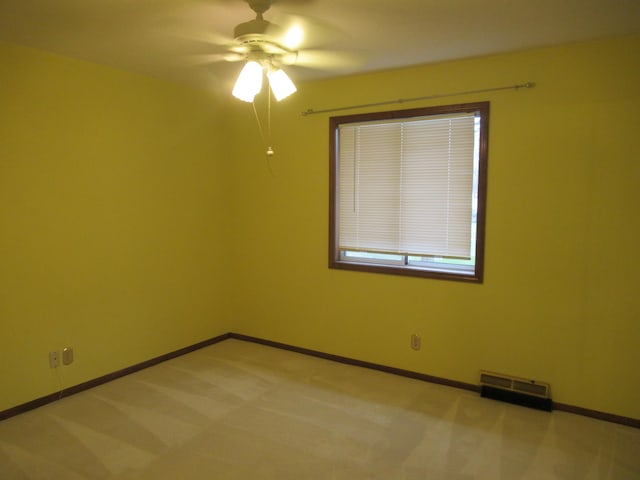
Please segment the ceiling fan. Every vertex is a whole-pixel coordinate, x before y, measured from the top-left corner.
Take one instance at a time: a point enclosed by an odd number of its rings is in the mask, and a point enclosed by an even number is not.
[[[257,94],[261,91],[263,75],[265,73],[275,98],[279,101],[295,92],[297,88],[281,67],[286,66],[299,66],[329,69],[341,60],[338,52],[328,52],[320,50],[302,50],[301,46],[308,36],[320,37],[328,35],[329,28],[320,22],[293,16],[286,28],[266,20],[263,16],[277,0],[244,0],[256,15],[254,19],[235,26],[233,40],[225,46],[226,52],[220,56],[222,60],[229,62],[245,62],[233,89],[233,95],[243,101],[252,102]],[[314,0],[279,0],[291,3],[307,3]]]
[[[295,92],[296,87],[286,73],[280,68],[283,62],[291,64],[297,55],[296,49],[302,36],[302,31],[298,26],[285,34],[279,26],[264,19],[263,15],[271,6],[271,0],[246,0],[250,7],[256,14],[256,19],[237,25],[234,29],[234,42],[228,60],[241,59],[246,59],[246,63],[241,72],[234,86],[232,93],[235,98],[251,103],[262,88],[262,72],[265,71],[275,98],[279,101]]]

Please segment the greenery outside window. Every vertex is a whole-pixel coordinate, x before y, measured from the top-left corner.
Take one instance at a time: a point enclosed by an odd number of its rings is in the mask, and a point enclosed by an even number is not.
[[[483,275],[483,266],[489,102],[475,103],[333,117],[330,121],[330,211],[329,267],[334,268],[481,282]]]

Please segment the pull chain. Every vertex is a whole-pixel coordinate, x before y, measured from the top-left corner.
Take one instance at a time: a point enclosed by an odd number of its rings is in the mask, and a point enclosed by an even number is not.
[[[269,89],[268,92],[268,144],[267,150],[266,152],[267,156],[273,156],[275,152],[274,151],[271,145],[271,89]]]
[[[267,137],[265,137],[263,128],[257,110],[255,102],[256,101],[252,102],[253,111],[258,125],[261,137],[264,145],[267,145],[266,151],[266,155],[270,157],[274,155],[275,153],[271,145],[270,146],[271,140],[271,91],[269,90],[268,102],[267,121]]]
[[[261,122],[256,108],[255,102],[256,101],[252,102],[252,105],[256,120],[258,125],[261,138],[262,138],[263,144],[266,144],[266,140],[264,134]]]

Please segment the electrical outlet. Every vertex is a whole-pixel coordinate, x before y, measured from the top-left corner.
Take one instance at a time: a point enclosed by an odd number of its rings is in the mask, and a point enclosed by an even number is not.
[[[69,365],[73,362],[74,358],[74,354],[73,349],[72,347],[65,347],[62,351],[62,360],[64,365]]]
[[[58,368],[60,359],[59,356],[59,351],[51,351],[53,352],[49,352],[49,360],[50,368]]]
[[[415,350],[420,350],[421,348],[421,336],[417,334],[412,334],[410,344],[412,349]]]

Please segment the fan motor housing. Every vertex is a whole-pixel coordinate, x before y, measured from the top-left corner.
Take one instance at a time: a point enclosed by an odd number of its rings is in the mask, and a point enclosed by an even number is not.
[[[271,0],[246,0],[250,7],[258,15],[255,19],[239,24],[234,28],[234,38],[236,45],[231,48],[232,52],[246,56],[247,60],[268,61],[272,64],[292,64],[296,62],[298,51],[287,48],[278,41],[284,36],[284,29],[278,25],[264,19],[262,15],[271,5]]]
[[[256,18],[256,19],[246,22],[240,24],[235,27],[234,32],[234,36],[237,40],[241,37],[248,35],[257,35],[255,34],[265,35],[268,31],[273,32],[279,29],[278,26],[264,19]]]
[[[245,0],[249,5],[250,8],[255,12],[260,15],[267,11],[271,6],[272,0]]]

